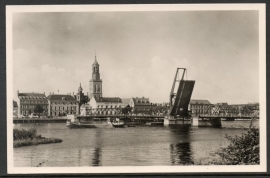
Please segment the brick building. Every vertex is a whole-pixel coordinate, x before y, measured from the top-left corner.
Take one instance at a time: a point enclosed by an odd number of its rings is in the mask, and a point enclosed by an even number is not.
[[[44,110],[42,114],[40,115],[47,115],[48,111],[48,103],[47,99],[45,95],[45,93],[33,93],[35,92],[29,93],[19,93],[19,89],[17,92],[18,100],[17,105],[18,103],[18,117],[27,116],[34,112],[34,108],[38,105],[40,105],[43,109]]]

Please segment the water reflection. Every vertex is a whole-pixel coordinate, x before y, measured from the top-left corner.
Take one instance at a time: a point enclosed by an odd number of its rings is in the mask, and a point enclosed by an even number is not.
[[[102,154],[101,153],[102,149],[100,148],[95,148],[93,154],[92,162],[92,166],[101,166],[101,156]]]
[[[93,151],[92,156],[92,166],[101,166],[102,152],[101,145],[102,147],[102,130],[97,129],[95,133],[95,144],[96,146]]]
[[[173,144],[170,144],[170,154],[171,164],[174,165],[182,165],[191,164],[193,163],[191,147],[190,142],[190,125],[186,125],[182,126],[183,125],[179,125],[175,126],[170,126],[169,128],[172,133],[171,135],[172,137]]]

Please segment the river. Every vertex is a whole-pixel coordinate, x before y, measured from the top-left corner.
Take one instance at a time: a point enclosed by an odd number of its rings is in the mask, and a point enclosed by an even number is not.
[[[176,128],[157,126],[158,127],[141,126],[122,128],[71,129],[66,127],[64,123],[25,124],[15,124],[14,128],[26,129],[35,128],[39,134],[45,137],[51,137],[60,138],[64,141],[62,143],[38,145],[14,148],[14,166],[17,167],[71,167],[94,166],[152,166],[157,165],[161,166],[193,164],[195,161],[204,160],[211,160],[219,157],[214,153],[222,147],[226,147],[229,143],[224,134],[231,135],[240,135],[245,131],[243,127],[248,127],[251,121],[222,121],[222,128],[200,127],[195,126],[180,128]],[[253,125],[258,126],[259,121],[255,121]]]

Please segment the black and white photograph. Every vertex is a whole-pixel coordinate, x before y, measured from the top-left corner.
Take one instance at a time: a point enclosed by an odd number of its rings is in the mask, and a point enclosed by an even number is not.
[[[265,4],[190,4],[150,5],[41,5],[6,6],[7,70],[7,124],[8,174],[40,173],[141,173],[214,172],[266,172],[266,55]]]

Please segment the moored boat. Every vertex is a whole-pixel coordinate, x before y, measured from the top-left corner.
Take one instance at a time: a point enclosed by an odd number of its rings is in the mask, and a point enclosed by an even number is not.
[[[112,126],[115,127],[124,127],[125,124],[126,123],[118,118],[116,118],[116,119],[112,121]]]
[[[66,125],[67,127],[72,128],[96,128],[111,127],[112,125],[110,121],[110,119],[105,119],[107,120],[102,119],[89,117],[85,116],[82,117],[78,116],[79,117],[74,117],[70,119],[67,120]]]

